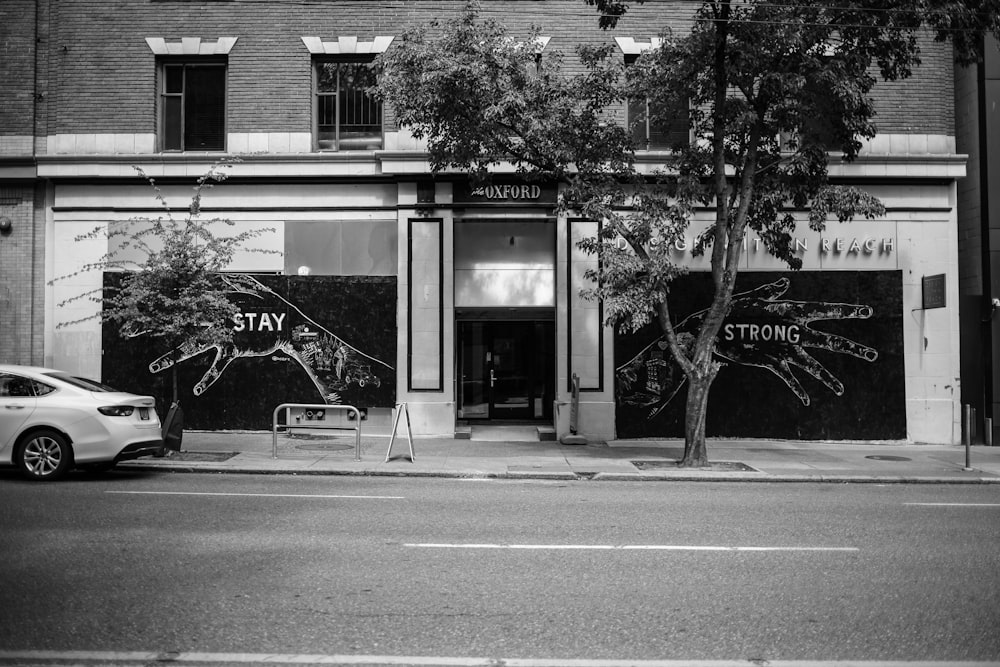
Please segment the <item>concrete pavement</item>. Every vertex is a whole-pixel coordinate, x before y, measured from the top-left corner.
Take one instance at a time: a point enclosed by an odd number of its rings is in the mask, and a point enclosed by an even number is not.
[[[580,445],[564,445],[557,441],[539,441],[537,430],[529,427],[473,427],[467,440],[451,436],[415,437],[412,441],[413,460],[405,431],[391,441],[388,433],[365,433],[360,438],[360,461],[355,433],[347,431],[300,431],[277,434],[277,449],[271,431],[185,431],[180,452],[163,458],[147,458],[121,463],[122,468],[224,473],[367,475],[516,479],[648,481],[727,481],[897,483],[1000,483],[1000,447],[972,446],[968,452],[970,466],[966,469],[966,447],[918,444],[709,439],[710,470],[677,469],[675,462],[682,454],[683,442],[676,440],[638,440],[590,441]]]

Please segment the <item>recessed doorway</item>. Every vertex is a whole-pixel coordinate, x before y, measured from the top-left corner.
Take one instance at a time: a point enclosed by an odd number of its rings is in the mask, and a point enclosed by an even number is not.
[[[458,321],[459,350],[458,370],[461,381],[458,410],[459,418],[466,421],[551,421],[555,386],[554,321]]]

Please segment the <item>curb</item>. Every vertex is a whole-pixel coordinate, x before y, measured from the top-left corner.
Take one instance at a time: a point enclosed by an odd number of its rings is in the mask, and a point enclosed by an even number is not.
[[[773,475],[762,472],[732,473],[707,471],[697,472],[658,473],[517,471],[496,472],[480,471],[405,470],[343,469],[275,469],[240,467],[222,467],[209,462],[198,466],[198,462],[153,464],[130,462],[124,462],[118,465],[122,470],[154,472],[310,476],[396,477],[517,480],[622,482],[720,482],[785,483],[864,484],[1000,484],[999,477],[889,476],[838,475]]]

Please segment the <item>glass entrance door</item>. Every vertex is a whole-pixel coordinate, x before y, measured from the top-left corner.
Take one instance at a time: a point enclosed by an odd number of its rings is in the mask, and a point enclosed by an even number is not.
[[[467,420],[514,420],[527,421],[551,419],[555,380],[554,353],[554,323],[550,321],[532,322],[508,321],[459,321],[461,394],[460,399],[460,418]]]

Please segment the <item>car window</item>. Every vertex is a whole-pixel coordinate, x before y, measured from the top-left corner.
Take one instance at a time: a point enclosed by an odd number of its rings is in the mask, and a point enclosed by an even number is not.
[[[0,374],[0,397],[26,397],[33,396],[30,379],[20,376],[9,374]]]
[[[117,392],[118,390],[111,387],[90,379],[74,376],[60,372],[52,372],[44,374],[46,375],[85,390],[93,392]]]
[[[35,396],[43,396],[56,391],[57,388],[33,379],[30,382]]]

